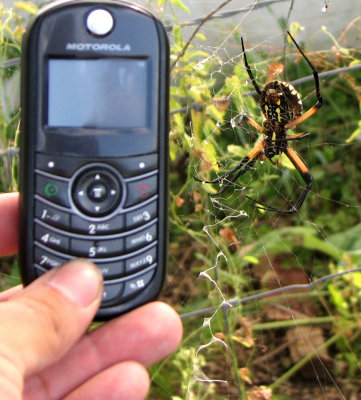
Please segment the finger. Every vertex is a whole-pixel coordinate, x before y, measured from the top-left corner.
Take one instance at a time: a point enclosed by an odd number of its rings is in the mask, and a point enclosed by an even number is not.
[[[1,220],[0,229],[0,257],[15,254],[18,249],[17,238],[18,240],[18,206],[19,198],[18,193],[6,193],[0,195],[0,222]]]
[[[141,400],[146,398],[150,385],[148,372],[142,365],[134,362],[125,362],[113,366],[100,373],[85,383],[75,390],[69,395],[64,398],[64,400],[81,400],[79,399],[96,400],[102,399],[111,400]]]
[[[0,293],[0,301],[4,301],[8,300],[16,294],[21,292],[23,289],[23,285],[18,285],[4,291]]]
[[[4,360],[12,365],[23,375],[32,374],[57,361],[69,350],[84,332],[93,318],[101,300],[102,284],[102,278],[96,267],[86,261],[75,260],[63,266],[44,275],[20,292],[14,295],[9,301],[0,303],[0,318],[2,322],[0,326],[0,376]]]
[[[107,359],[110,364],[126,360],[134,360],[146,366],[151,365],[167,356],[176,350],[182,338],[183,327],[179,316],[171,307],[164,303],[160,302],[154,302],[148,304],[121,318],[110,321],[107,326],[103,326],[93,332],[89,339],[93,346],[96,346],[97,352]],[[114,352],[114,347],[120,350],[116,355]]]
[[[40,394],[47,398],[61,398],[78,386],[103,370],[124,361],[133,360],[147,366],[156,362],[173,352],[178,346],[182,337],[182,325],[178,314],[169,306],[160,302],[154,302],[143,306],[121,317],[111,321],[82,338],[66,356],[57,363],[49,368],[38,376],[29,378],[26,383],[27,389],[38,396],[33,398],[42,398]],[[48,390],[51,396],[43,393],[44,387]]]

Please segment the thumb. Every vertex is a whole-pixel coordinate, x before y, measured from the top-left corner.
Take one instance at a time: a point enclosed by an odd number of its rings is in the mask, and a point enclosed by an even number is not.
[[[0,376],[4,371],[4,362],[9,365],[22,377],[35,373],[58,360],[69,350],[85,331],[93,318],[101,302],[102,284],[101,274],[94,265],[84,260],[74,260],[45,274],[23,290],[11,297],[8,301],[0,302]]]

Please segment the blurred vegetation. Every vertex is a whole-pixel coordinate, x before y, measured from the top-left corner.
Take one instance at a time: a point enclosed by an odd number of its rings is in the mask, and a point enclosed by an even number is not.
[[[320,79],[324,105],[318,113],[298,127],[293,132],[311,132],[309,138],[291,143],[310,168],[315,184],[299,213],[293,216],[276,214],[255,209],[245,195],[283,209],[289,207],[297,198],[303,184],[296,171],[283,157],[283,166],[273,166],[268,162],[258,163],[221,196],[209,197],[217,191],[217,185],[202,184],[194,180],[195,176],[205,180],[213,179],[232,168],[251,150],[260,136],[251,126],[238,126],[239,115],[246,114],[262,125],[262,119],[257,98],[248,95],[253,89],[243,63],[241,52],[226,61],[191,45],[172,71],[171,110],[183,110],[172,114],[170,138],[171,172],[171,215],[172,229],[171,252],[171,274],[165,294],[182,313],[220,305],[225,300],[234,297],[243,298],[267,289],[312,281],[325,275],[360,267],[360,181],[361,74],[360,70]],[[203,317],[192,317],[184,321],[186,334],[183,346],[176,356],[155,371],[154,398],[168,398],[169,393],[178,393],[179,398],[212,399],[236,396],[243,398],[288,398],[318,398],[316,393],[301,394],[284,388],[305,379],[304,371],[312,358],[314,386],[330,393],[338,387],[347,399],[353,391],[353,380],[360,378],[360,347],[359,334],[360,272],[327,282],[312,290],[248,304],[228,312],[209,313]],[[310,75],[311,71],[292,44],[286,42],[286,60],[281,49],[257,46],[256,52],[252,43],[246,43],[248,59],[260,86],[273,79],[293,80]],[[319,52],[308,51],[306,42],[300,44],[320,73],[361,63],[361,50],[347,47],[346,42],[334,39],[334,48]],[[306,111],[315,103],[314,81],[297,86]],[[303,342],[311,342],[311,347],[297,359],[292,344],[285,345],[288,335],[301,335]],[[179,26],[173,28],[172,59],[187,45]],[[268,359],[263,352],[270,353],[267,365],[259,371],[259,359]],[[300,26],[295,23],[289,27],[296,39]],[[161,378],[166,370],[169,375],[173,369],[174,379]],[[240,37],[236,32],[233,38],[241,50]],[[310,329],[306,331],[293,331],[304,325]],[[348,382],[341,386],[336,375]],[[198,41],[207,41],[203,35],[198,35]],[[324,27],[322,35],[331,35]],[[336,362],[329,362],[331,355]]]
[[[171,72],[170,183],[170,212],[171,230],[169,275],[162,297],[182,314],[212,306],[219,307],[223,301],[235,297],[241,298],[281,286],[310,282],[328,274],[361,267],[360,183],[361,179],[361,70],[321,78],[321,89],[325,104],[319,112],[293,131],[312,133],[307,139],[291,143],[311,170],[315,183],[300,212],[294,215],[279,215],[254,208],[245,195],[283,209],[296,200],[303,184],[296,171],[284,158],[282,167],[259,162],[222,196],[212,197],[218,186],[198,183],[194,178],[211,179],[235,166],[260,138],[251,126],[238,127],[239,115],[246,114],[262,125],[262,117],[256,97],[248,94],[253,88],[243,65],[239,33],[231,39],[240,46],[238,54],[228,61],[208,53],[192,43]],[[361,273],[353,273],[324,283],[310,291],[305,290],[248,303],[225,312],[210,312],[204,316],[184,319],[185,333],[183,344],[176,354],[151,368],[153,383],[150,399],[223,399],[237,397],[244,399],[288,399],[317,398],[317,388],[322,389],[332,400],[332,391],[337,389],[346,399],[359,392],[361,351],[360,328]],[[0,157],[1,166],[0,183],[2,192],[17,190],[17,142],[19,119],[19,68],[6,63],[20,56],[20,40],[25,27],[18,9],[25,10],[26,16],[35,11],[30,2],[18,2],[15,10],[1,8],[0,47],[1,60]],[[246,43],[248,59],[260,86],[272,79],[292,80],[310,75],[311,71],[292,44],[286,42],[286,59],[281,49]],[[333,38],[334,47],[320,52],[309,51],[306,43],[299,43],[320,73],[361,63],[361,48],[348,48],[346,40]],[[175,25],[171,34],[171,62],[187,45],[179,26]],[[296,86],[307,110],[315,103],[314,82]],[[17,262],[7,258],[1,265],[3,276],[17,277]],[[165,2],[150,0],[149,4],[158,15],[162,13]],[[168,5],[186,10],[185,5],[178,0],[171,0]],[[298,335],[305,344],[304,354],[294,343]],[[297,40],[298,24],[290,26]],[[197,34],[198,43],[208,39],[201,33]],[[307,381],[308,396],[295,391],[305,389]],[[8,286],[14,284],[5,279],[1,284]],[[325,29],[323,35],[332,35]]]

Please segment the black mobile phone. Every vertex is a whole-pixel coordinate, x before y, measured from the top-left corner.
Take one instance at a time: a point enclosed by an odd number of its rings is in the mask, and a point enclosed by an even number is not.
[[[104,277],[103,301],[96,318],[107,319],[128,311],[158,297],[166,271],[167,247],[167,197],[169,64],[169,47],[166,33],[161,23],[146,10],[123,1],[107,0],[74,0],[53,3],[41,9],[29,26],[23,41],[21,99],[20,179],[20,224],[19,257],[23,281],[26,285],[48,270],[61,265],[72,258],[87,258],[96,264]]]

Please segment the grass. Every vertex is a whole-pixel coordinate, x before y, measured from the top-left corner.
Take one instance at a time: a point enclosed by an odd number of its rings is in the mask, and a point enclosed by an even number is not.
[[[214,307],[209,313],[184,319],[185,335],[179,352],[151,368],[152,384],[150,399],[270,399],[337,398],[349,398],[359,392],[361,347],[359,329],[361,285],[361,273],[350,274],[324,283],[310,290],[303,290],[249,302],[226,311],[218,306],[232,298],[243,298],[282,286],[313,281],[325,275],[361,267],[360,180],[361,75],[360,70],[321,79],[321,89],[325,102],[320,112],[303,124],[297,132],[306,131],[311,133],[309,138],[293,144],[311,170],[315,184],[300,212],[292,216],[263,212],[252,207],[245,194],[276,206],[283,206],[296,197],[301,183],[296,172],[287,162],[280,168],[261,162],[221,198],[210,198],[216,187],[197,183],[193,177],[200,176],[207,179],[235,165],[254,145],[258,135],[248,127],[241,129],[236,124],[239,115],[245,112],[261,124],[262,120],[256,98],[245,95],[252,89],[239,52],[234,58],[225,61],[191,44],[171,72],[171,111],[185,107],[187,112],[172,113],[170,135],[171,231],[169,273],[162,297],[182,314]],[[16,190],[18,160],[16,154],[19,119],[18,89],[19,79],[18,67],[2,68],[0,120],[1,191]],[[2,9],[0,32],[1,65],[20,56],[20,41],[24,28],[18,11]],[[320,52],[309,52],[306,43],[301,44],[319,72],[361,63],[361,51],[335,39],[337,54],[331,49]],[[261,86],[266,82],[272,68],[284,63],[282,50],[270,46],[259,51],[249,50],[248,58]],[[287,80],[295,79],[311,74],[307,64],[301,61],[292,45],[287,45]],[[4,286],[12,285],[18,274],[16,259],[5,259],[1,265],[3,276],[11,276],[2,282]],[[173,40],[171,55],[173,61],[186,44],[179,27],[175,26],[171,36]],[[298,86],[307,110],[315,102],[313,82]],[[198,41],[207,39],[198,34]]]

